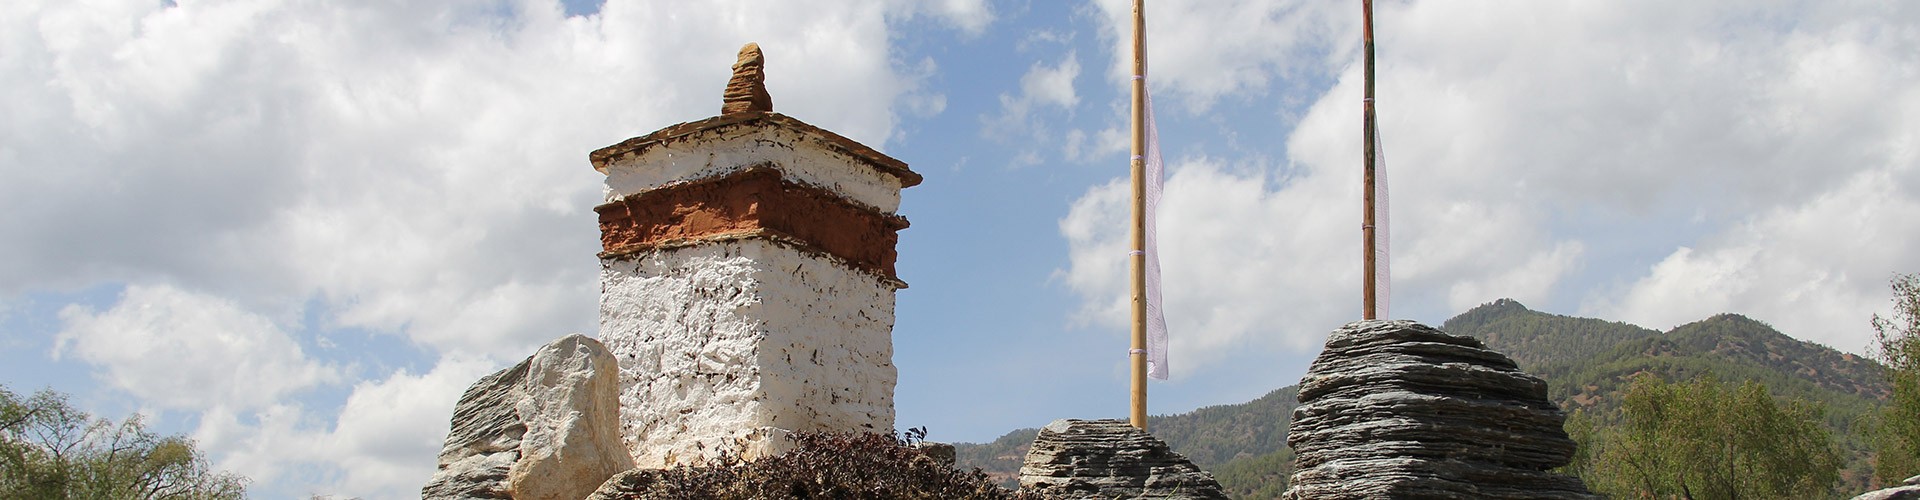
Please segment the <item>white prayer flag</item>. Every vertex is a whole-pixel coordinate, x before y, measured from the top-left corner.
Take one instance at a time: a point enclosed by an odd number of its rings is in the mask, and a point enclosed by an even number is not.
[[[1148,376],[1160,380],[1168,380],[1167,331],[1162,310],[1159,262],[1157,248],[1157,209],[1162,190],[1163,169],[1154,122],[1151,97],[1149,92],[1145,99],[1146,151],[1143,159],[1145,183],[1144,208],[1144,274]]]
[[[1375,240],[1375,313],[1373,317],[1382,320],[1391,319],[1389,313],[1390,295],[1390,216],[1388,190],[1388,180],[1384,150],[1381,146],[1381,136],[1376,119],[1373,135],[1376,165],[1375,170],[1374,194],[1375,206],[1374,236]]]

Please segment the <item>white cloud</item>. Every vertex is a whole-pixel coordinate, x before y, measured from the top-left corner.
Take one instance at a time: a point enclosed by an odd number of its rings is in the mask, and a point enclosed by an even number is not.
[[[359,383],[340,412],[328,442],[333,463],[345,473],[338,486],[343,493],[367,497],[383,496],[395,492],[415,493],[433,473],[437,455],[443,445],[454,406],[465,389],[482,376],[507,367],[506,364],[471,358],[443,358],[431,371],[416,375],[402,369],[384,380]]]
[[[1920,257],[1913,250],[1920,242],[1909,230],[1920,220],[1920,154],[1915,142],[1920,132],[1920,88],[1910,84],[1920,73],[1920,36],[1894,27],[1920,22],[1920,10],[1879,4],[1824,5],[1806,8],[1791,31],[1747,33],[1759,42],[1741,46],[1725,40],[1701,50],[1713,56],[1702,65],[1712,71],[1740,70],[1722,83],[1740,90],[1715,100],[1738,102],[1739,109],[1719,112],[1747,143],[1704,149],[1681,160],[1699,162],[1692,176],[1714,200],[1737,210],[1706,208],[1708,215],[1725,214],[1696,241],[1675,249],[1618,293],[1590,299],[1585,309],[1665,328],[1719,312],[1742,313],[1770,323],[1786,333],[1846,351],[1863,352],[1870,341],[1865,321],[1889,297],[1885,282],[1893,273],[1920,270]]]
[[[593,16],[567,18],[553,2],[515,2],[508,17],[482,5],[189,2],[170,7],[151,1],[9,2],[0,49],[8,54],[0,100],[11,118],[0,120],[0,198],[37,209],[0,213],[0,239],[25,243],[0,249],[0,293],[110,281],[168,280],[212,295],[240,297],[239,307],[277,318],[313,296],[324,300],[327,325],[405,332],[413,341],[443,350],[503,355],[522,351],[557,331],[592,328],[595,241],[588,209],[597,201],[599,180],[585,160],[586,152],[671,123],[714,115],[734,52],[743,42],[758,41],[767,52],[775,109],[880,147],[892,133],[896,98],[918,91],[903,111],[938,114],[945,97],[913,89],[934,70],[930,60],[900,68],[889,52],[886,4],[740,1],[679,5],[612,1]],[[949,2],[937,14],[977,24],[991,17],[977,2]]]
[[[921,7],[932,12],[971,35],[979,35],[996,18],[987,0],[933,0],[929,2],[922,0],[913,0],[908,5],[919,3]]]
[[[1616,298],[1589,305],[1594,313],[1656,328],[1669,328],[1721,312],[1738,312],[1770,323],[1788,334],[1849,352],[1865,352],[1869,346],[1868,317],[1883,306],[1890,295],[1886,282],[1893,272],[1911,272],[1920,265],[1912,253],[1920,239],[1910,228],[1920,227],[1920,192],[1900,187],[1920,181],[1920,173],[1910,164],[1902,172],[1872,171],[1853,176],[1845,186],[1802,206],[1777,208],[1709,238],[1698,248],[1678,248]]]
[[[1547,252],[1533,254],[1517,265],[1508,265],[1503,269],[1488,269],[1457,282],[1447,289],[1447,307],[1453,311],[1462,311],[1503,298],[1514,299],[1523,303],[1543,303],[1552,296],[1553,289],[1580,261],[1585,246],[1577,241],[1560,242]]]
[[[417,493],[460,388],[483,372],[453,359],[516,359],[560,332],[595,328],[596,241],[590,208],[600,200],[600,179],[585,159],[590,151],[670,124],[715,115],[736,49],[753,40],[767,52],[768,84],[778,110],[879,148],[895,136],[899,112],[927,116],[944,111],[946,97],[921,85],[937,68],[931,60],[900,62],[890,42],[889,21],[925,15],[974,33],[994,19],[985,2],[808,2],[753,0],[676,3],[612,0],[591,16],[566,17],[558,2],[387,3],[100,0],[0,2],[0,155],[0,197],[16,208],[0,216],[0,295],[127,283],[126,296],[103,312],[77,306],[67,309],[60,353],[95,364],[102,379],[164,408],[198,411],[199,437],[218,461],[286,493],[296,483],[381,498]],[[398,335],[444,360],[425,376],[403,372],[357,387],[337,418],[328,405],[293,403],[305,389],[347,381],[342,368],[308,359],[294,338],[344,327]],[[286,328],[316,320],[320,332]],[[288,479],[319,463],[315,477]]]
[[[1071,109],[1078,103],[1074,82],[1080,71],[1080,66],[1076,55],[1070,51],[1057,65],[1049,66],[1035,63],[1021,79],[1021,86],[1024,97],[1035,103]]]
[[[443,445],[455,403],[466,388],[482,376],[504,367],[480,360],[446,359],[426,374],[415,375],[402,370],[381,381],[359,383],[340,412],[330,441],[336,463],[346,473],[341,485],[350,489],[342,493],[369,496],[384,492],[417,490],[434,473],[437,454]]]
[[[204,448],[218,452],[216,466],[239,473],[267,486],[265,491],[254,491],[262,496],[286,497],[325,494],[385,498],[415,495],[435,470],[436,457],[443,444],[454,405],[462,392],[478,378],[506,366],[480,359],[443,358],[430,372],[416,375],[400,369],[383,380],[358,382],[335,418],[330,420],[298,405],[276,405],[250,412],[221,409],[205,413],[193,436]]]
[[[259,496],[299,497],[325,493],[338,483],[339,469],[328,462],[332,451],[324,432],[312,430],[318,425],[303,406],[296,404],[276,404],[266,408],[250,411],[222,408],[200,413],[198,428],[191,434],[198,447],[210,453],[214,467],[241,475],[253,481],[249,492]]]
[[[1885,279],[1891,272],[1920,268],[1914,239],[1889,228],[1908,228],[1920,183],[1920,118],[1920,37],[1902,28],[1920,20],[1920,10],[1879,2],[1822,2],[1764,6],[1743,2],[1608,5],[1544,4],[1516,10],[1498,2],[1389,2],[1377,6],[1380,115],[1393,198],[1394,310],[1437,320],[1499,296],[1663,327],[1725,311],[1746,312],[1793,335],[1854,351],[1864,344],[1864,320],[1885,297]],[[1178,95],[1201,117],[1229,102],[1270,100],[1284,106],[1291,93],[1318,92],[1286,140],[1287,161],[1276,165],[1220,159],[1189,161],[1168,180],[1168,212],[1162,215],[1169,320],[1197,331],[1196,351],[1273,336],[1255,329],[1278,329],[1286,340],[1318,335],[1358,310],[1359,96],[1358,6],[1235,1],[1202,3],[1149,12],[1152,76],[1157,96]],[[1064,276],[1091,312],[1121,307],[1119,186],[1090,189],[1061,224],[1073,252]],[[1129,8],[1123,1],[1095,1],[1107,18],[1103,32],[1116,48],[1111,80],[1124,82]],[[1201,196],[1220,206],[1182,213],[1176,205],[1180,196]],[[1305,260],[1317,266],[1291,271],[1254,257]],[[1275,303],[1275,294],[1331,295],[1332,300]],[[1213,236],[1201,228],[1242,227],[1233,237]],[[1301,88],[1324,78],[1333,80],[1331,89]],[[1193,304],[1179,303],[1183,296],[1211,297]]]
[[[1033,147],[1054,144],[1056,133],[1051,125],[1055,115],[1043,111],[1054,109],[1070,115],[1080,102],[1075,83],[1081,69],[1077,54],[1069,49],[1055,65],[1036,60],[1020,80],[1020,91],[1018,95],[1007,93],[999,94],[1000,110],[996,116],[982,116],[983,126],[982,135],[1007,143],[1017,143],[1026,148],[1017,155],[1038,162],[1039,154]]]
[[[1304,179],[1276,192],[1270,188],[1272,180],[1259,165],[1232,167],[1204,158],[1180,162],[1166,183],[1159,225],[1167,317],[1175,366],[1199,366],[1231,350],[1259,344],[1299,351],[1314,349],[1325,331],[1347,320],[1342,313],[1358,310],[1358,303],[1341,290],[1357,290],[1358,270],[1326,265],[1358,250],[1358,238],[1347,238],[1346,214],[1358,213],[1322,201],[1341,187],[1324,179]],[[1082,322],[1116,327],[1123,332],[1128,306],[1124,261],[1128,237],[1124,229],[1129,207],[1129,188],[1123,179],[1093,189],[1079,199],[1059,225],[1071,248],[1070,266],[1059,273],[1060,280],[1086,300],[1077,316]]]
[[[79,306],[68,306],[59,314],[66,327],[59,334],[54,353],[56,357],[69,353],[99,368],[106,383],[166,409],[203,410],[222,407],[244,409],[264,407],[303,389],[341,380],[341,369],[307,359],[294,338],[265,318],[243,310],[231,301],[163,286],[129,286],[114,307],[101,313]]]
[[[1346,48],[1358,45],[1358,4],[1293,0],[1215,0],[1204,2],[1147,2],[1149,80],[1158,95],[1176,98],[1190,110],[1200,111],[1231,95],[1273,96],[1273,85],[1290,83],[1286,79],[1345,65]],[[1132,73],[1133,3],[1127,0],[1093,0],[1103,18],[1101,35],[1109,42],[1114,58],[1107,77],[1117,85],[1128,80]]]

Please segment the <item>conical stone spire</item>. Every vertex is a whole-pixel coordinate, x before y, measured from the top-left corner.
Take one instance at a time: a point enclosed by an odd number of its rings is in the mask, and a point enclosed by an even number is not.
[[[769,112],[774,111],[771,98],[764,85],[764,56],[756,43],[748,43],[739,51],[737,61],[732,67],[733,75],[723,94],[722,115],[747,112]]]

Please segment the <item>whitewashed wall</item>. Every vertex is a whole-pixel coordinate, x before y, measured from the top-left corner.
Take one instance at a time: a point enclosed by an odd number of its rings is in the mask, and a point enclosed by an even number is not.
[[[849,268],[832,257],[767,240],[749,239],[706,243],[602,261],[601,337],[620,365],[622,435],[638,467],[663,467],[697,461],[729,448],[753,454],[779,451],[785,431],[822,430],[871,430],[891,433],[894,419],[892,397],[897,378],[892,362],[893,286],[874,275]]]

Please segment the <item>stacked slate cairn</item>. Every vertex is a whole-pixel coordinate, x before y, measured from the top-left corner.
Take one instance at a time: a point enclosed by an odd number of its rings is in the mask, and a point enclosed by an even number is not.
[[[1851,500],[1920,500],[1920,475],[1916,475],[1905,480],[1902,485],[1869,492],[1856,496]]]
[[[1301,383],[1287,442],[1295,452],[1295,470],[1284,498],[1325,500],[1377,498],[1494,499],[1597,499],[1578,478],[1548,472],[1569,462],[1576,445],[1562,429],[1564,414],[1548,400],[1545,381],[1520,371],[1512,360],[1470,337],[1452,335],[1412,321],[1367,320],[1348,324],[1333,332]]]
[[[1047,498],[1080,499],[1146,498],[1155,499],[1227,499],[1214,478],[1168,447],[1166,443],[1122,420],[1093,420],[1063,419],[1054,421],[1039,432],[1020,471],[1019,483],[1022,491]]]

